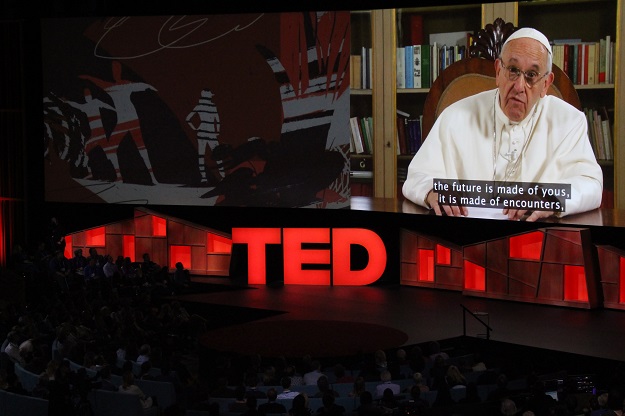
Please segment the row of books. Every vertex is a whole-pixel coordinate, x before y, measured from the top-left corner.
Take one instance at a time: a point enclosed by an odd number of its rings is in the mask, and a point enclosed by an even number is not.
[[[396,78],[397,88],[430,88],[433,82],[446,67],[459,60],[465,58],[467,49],[465,45],[460,45],[448,46],[444,45],[440,47],[436,44],[428,45],[414,45],[397,48],[396,63],[397,61],[397,69]]]
[[[373,149],[373,117],[350,117],[350,131],[351,135],[350,148],[351,153],[363,154],[361,153],[371,154]]]
[[[553,62],[567,74],[574,84],[583,85],[608,84],[614,83],[614,59],[615,43],[609,35],[596,42],[582,42],[578,39],[556,40],[552,46],[553,52]],[[468,49],[466,45],[440,46],[435,42],[429,45],[423,44],[406,46],[397,48],[396,60],[397,66],[397,88],[430,88],[434,81],[445,68],[455,62],[466,57]],[[357,89],[370,89],[372,76],[371,65],[371,48],[363,47],[360,55],[352,55],[350,65],[351,87]]]
[[[407,113],[397,110],[397,153],[400,155],[408,155],[415,154],[420,148],[422,141],[422,116],[412,117]],[[373,117],[358,117],[354,116],[350,118],[350,130],[351,136],[350,149],[351,153],[362,154],[371,154],[373,150]]]
[[[440,46],[436,44],[430,45],[414,45],[397,48],[396,60],[397,64],[397,88],[430,88],[433,82],[444,69],[455,62],[467,56],[467,49],[466,45]],[[350,84],[352,89],[371,89],[372,72],[371,65],[371,48],[363,48],[361,55],[350,55]]]
[[[597,160],[613,160],[614,154],[610,119],[607,108],[603,107],[599,109],[585,108],[583,110],[587,118],[589,139]],[[412,117],[407,113],[397,109],[397,155],[413,155],[418,151],[422,143],[422,116]],[[373,149],[373,117],[350,117],[351,141],[351,152],[359,154],[371,154]]]
[[[416,153],[419,149],[422,143],[422,116],[412,117],[407,113],[397,109],[397,155],[411,155]]]
[[[614,83],[614,56],[615,44],[609,35],[596,42],[583,42],[579,39],[573,39],[555,40],[552,45],[553,55],[553,63],[562,69],[568,76],[574,84],[583,85],[608,84]]]
[[[588,133],[589,139],[597,160],[613,160],[614,154],[611,127],[610,118],[608,114],[608,110],[604,107],[599,109],[585,108],[583,110],[586,115],[588,123]]]

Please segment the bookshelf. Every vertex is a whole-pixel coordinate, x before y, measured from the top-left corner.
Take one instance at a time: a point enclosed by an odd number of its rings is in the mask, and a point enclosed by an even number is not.
[[[625,55],[619,52],[624,29],[621,6],[618,0],[529,0],[519,2],[492,3],[430,7],[420,7],[352,12],[352,53],[366,43],[372,47],[372,83],[369,89],[352,88],[352,115],[371,115],[374,119],[373,149],[370,155],[358,155],[359,160],[366,158],[372,159],[366,165],[372,167],[371,196],[380,197],[393,197],[401,194],[401,187],[406,168],[412,155],[398,155],[396,109],[415,116],[421,115],[429,88],[398,88],[396,82],[397,47],[404,46],[411,39],[410,28],[411,23],[410,16],[417,14],[422,16],[422,37],[424,44],[429,42],[429,35],[435,33],[464,31],[474,32],[500,17],[517,25],[534,27],[544,32],[549,39],[578,39],[594,43],[608,34],[615,43],[614,64],[614,81],[606,84],[576,85],[583,107],[605,107],[610,112],[614,159],[599,161],[604,170],[604,186],[608,195],[614,193],[614,208],[625,208],[625,142],[625,113],[618,110],[619,104],[625,100],[625,90],[620,80],[620,73]]]

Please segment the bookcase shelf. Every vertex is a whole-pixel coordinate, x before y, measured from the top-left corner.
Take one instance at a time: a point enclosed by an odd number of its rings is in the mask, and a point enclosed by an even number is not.
[[[621,9],[621,3],[617,0],[529,0],[516,2],[403,8],[354,12],[352,20],[357,26],[352,28],[352,50],[354,54],[364,45],[372,47],[372,89],[352,89],[352,114],[364,114],[372,116],[377,127],[374,132],[372,154],[363,156],[371,159],[373,196],[386,197],[401,193],[401,181],[412,155],[397,155],[396,109],[415,117],[422,113],[429,88],[397,88],[396,79],[397,47],[405,45],[411,37],[411,15],[421,14],[423,44],[429,44],[429,34],[460,31],[475,32],[500,17],[519,27],[525,26],[538,28],[550,39],[580,39],[584,42],[595,42],[610,35],[619,51],[625,29]],[[583,107],[598,108],[605,107],[612,118],[612,138],[614,142],[614,160],[599,160],[604,172],[604,183],[607,192],[614,194],[614,207],[625,209],[625,112],[618,109],[620,103],[625,102],[625,87],[619,82],[625,58],[623,53],[615,52],[614,83],[585,85],[575,85]]]

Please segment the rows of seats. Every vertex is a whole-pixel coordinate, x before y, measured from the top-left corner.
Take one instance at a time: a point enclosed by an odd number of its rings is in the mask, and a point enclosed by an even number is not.
[[[48,416],[48,401],[40,398],[13,393],[0,389],[0,415],[8,415],[43,416]]]
[[[343,397],[338,397],[334,400],[336,404],[344,407],[347,413],[353,412],[360,404],[358,398],[345,396]],[[233,398],[211,398],[210,403],[216,403],[219,405],[220,415],[228,415],[228,404],[232,402]],[[316,413],[319,408],[323,407],[322,398],[313,397],[309,397],[308,402],[312,413]],[[285,406],[288,411],[292,406],[293,399],[277,399],[276,402]],[[257,403],[258,407],[262,404],[267,402],[267,399],[258,399]],[[237,412],[237,416],[241,415]]]
[[[113,416],[117,415],[132,416],[156,416],[160,414],[160,407],[155,406],[148,409],[144,409],[138,396],[133,394],[128,394],[103,390],[92,390],[88,396],[94,416]]]
[[[136,379],[135,384],[147,395],[155,398],[159,409],[166,409],[175,404],[177,400],[175,388],[172,382]],[[39,376],[24,369],[19,363],[15,363],[14,368],[22,386],[27,392],[32,393],[34,389],[39,381]],[[120,394],[111,397],[114,398],[120,398],[125,402],[120,406],[131,406],[131,401],[120,396],[128,396]],[[122,378],[112,374],[111,381],[119,387],[122,383]],[[92,407],[96,401],[100,404],[101,412],[103,400],[96,400],[101,391],[98,391],[96,397],[91,397]],[[75,363],[70,363],[73,372],[85,367],[83,367]],[[87,369],[90,373],[87,374],[91,377],[97,376],[97,372],[91,369]],[[102,413],[101,414],[115,415],[119,413]],[[107,409],[111,404],[106,403]],[[0,413],[1,416],[8,413]]]

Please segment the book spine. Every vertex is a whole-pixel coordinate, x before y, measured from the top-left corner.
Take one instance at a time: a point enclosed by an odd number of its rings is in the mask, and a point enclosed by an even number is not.
[[[606,39],[606,57],[605,55],[606,63],[606,72],[605,79],[608,84],[613,82],[612,78],[611,53],[612,48],[611,47],[611,36],[607,34]]]
[[[406,79],[405,83],[407,88],[414,88],[414,73],[411,69],[413,66],[413,49],[412,45],[410,45],[405,47],[405,69],[406,67],[405,73]]]
[[[397,67],[396,78],[396,86],[399,90],[399,88],[406,88],[405,65],[405,51],[404,47],[398,47],[396,53],[396,63]]]
[[[422,88],[421,55],[421,45],[413,45],[413,66],[414,88]]]
[[[422,45],[421,50],[422,62],[421,66],[422,74],[422,88],[431,88],[431,45]]]
[[[575,56],[574,79],[575,79],[574,83],[579,85],[580,83],[581,85],[582,69],[582,55],[581,50],[582,52],[581,44],[577,43],[575,46],[574,56]]]
[[[582,74],[580,78],[581,82],[579,84],[588,85],[588,44],[583,44],[585,45],[581,45],[582,59]]]
[[[361,67],[362,63],[362,59],[360,55],[351,55],[350,64],[350,72],[352,76],[350,83],[351,88],[358,89],[362,89],[362,69]]]
[[[587,73],[588,77],[588,85],[592,85],[596,84],[596,75],[595,71],[596,65],[596,58],[595,54],[596,50],[596,44],[588,44],[588,69]]]
[[[355,150],[357,154],[364,153],[364,146],[361,132],[360,128],[360,124],[357,117],[350,117],[350,128]]]
[[[407,154],[406,141],[406,118],[398,114],[396,120],[397,121],[398,143],[399,152],[403,155]]]
[[[600,39],[599,46],[600,44],[599,57],[599,68],[598,81],[601,85],[606,83],[606,57],[605,59],[606,53],[606,46],[605,39]]]
[[[563,64],[562,68],[564,73],[570,78],[569,55],[570,50],[568,46],[569,45],[564,45],[563,48]]]
[[[368,64],[367,53],[367,48],[363,46],[361,49],[361,71],[362,69],[361,78],[361,84],[363,89],[367,89],[368,88],[367,81]]]

